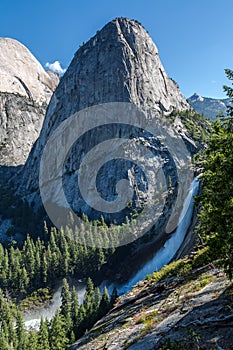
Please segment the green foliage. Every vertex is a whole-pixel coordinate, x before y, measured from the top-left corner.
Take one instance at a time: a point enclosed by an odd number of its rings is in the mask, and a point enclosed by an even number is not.
[[[209,252],[210,250],[208,246],[206,246],[203,248],[198,250],[194,257],[193,256],[192,262],[192,266],[193,268],[197,268],[206,265],[208,263],[212,262],[212,260],[211,256]]]
[[[54,317],[51,322],[51,328],[49,332],[50,348],[52,350],[65,350],[68,344],[68,340],[66,336],[66,325],[65,318],[57,311]]]
[[[224,90],[229,98],[233,99],[233,91],[232,87],[230,87],[225,85],[223,86]],[[225,69],[225,71],[226,75],[229,80],[233,80],[233,71],[229,69]],[[233,108],[232,106],[229,106],[228,110],[228,114],[231,116],[232,116]]]
[[[38,346],[37,350],[50,350],[49,338],[49,334],[48,323],[46,320],[41,319],[40,328],[38,333],[37,342],[38,342],[37,346]]]
[[[76,292],[75,287],[73,287],[71,294],[71,316],[73,328],[71,333],[73,334],[71,335],[77,338],[79,333],[79,324],[80,326],[82,319],[83,321],[83,315],[80,308],[78,299],[78,295]]]
[[[150,281],[157,282],[165,278],[172,277],[172,276],[181,274],[181,270],[182,272],[184,270],[186,265],[189,266],[191,262],[182,260],[178,260],[176,261],[169,263],[171,264],[166,265],[160,270],[155,272],[151,275],[147,275],[147,279]]]
[[[204,248],[198,251],[197,253],[193,258],[185,260],[181,259],[170,263],[158,271],[157,271],[150,275],[147,275],[147,280],[154,282],[157,282],[165,278],[167,278],[175,276],[181,276],[185,277],[191,273],[193,269],[200,267],[212,261],[209,253],[209,249],[208,247],[204,247]]]
[[[31,331],[28,335],[28,344],[30,344],[29,347],[30,345],[30,350],[38,350],[38,340],[37,333],[35,331]]]
[[[104,316],[110,309],[109,297],[107,289],[105,288],[102,297],[100,293],[99,288],[95,287],[90,277],[87,284],[87,288],[84,305],[79,305],[77,292],[74,287],[70,291],[70,287],[66,279],[63,280],[62,293],[61,292],[62,301],[62,305],[50,322],[46,320],[41,319],[40,326],[38,332],[32,330],[26,331],[22,313],[16,305],[8,300],[4,295],[0,288],[0,349],[8,350],[28,350],[29,348],[33,350],[66,350],[77,338],[81,336],[89,329],[93,326],[100,316]],[[112,300],[116,294],[116,290],[112,296]]]
[[[116,287],[114,287],[111,297],[110,302],[111,309],[113,307],[118,297],[118,293]]]
[[[158,310],[156,310],[151,312],[150,312],[146,314],[139,318],[136,322],[138,324],[142,323],[146,323],[153,320],[156,316],[157,318],[158,312]]]
[[[0,290],[0,339],[1,349],[11,349],[11,346],[17,347],[18,343],[17,336],[19,333],[18,328],[18,324],[16,328],[15,326],[15,320],[17,315],[17,311],[16,307],[13,303],[8,301],[5,297],[1,289]]]
[[[216,121],[214,125],[214,131],[210,140],[208,149],[205,151],[203,165],[205,170],[203,176],[203,184],[202,193],[198,200],[202,206],[200,217],[200,232],[204,236],[209,247],[209,252],[213,259],[219,260],[220,265],[222,265],[230,278],[232,278],[233,272],[233,183],[232,171],[233,167],[233,110],[229,107],[229,117]],[[228,96],[233,99],[233,89],[230,87],[225,87]],[[233,71],[226,70],[227,76],[233,81]]]
[[[69,276],[78,278],[84,278],[90,275],[94,275],[105,261],[110,251],[99,249],[92,247],[87,247],[80,244],[70,237],[70,232],[65,233],[54,228],[45,234],[48,236],[46,242],[38,238],[34,240],[28,235],[21,250],[12,246],[9,248],[4,248],[0,243],[0,288],[10,291],[13,297],[23,298],[27,295],[40,288],[53,287],[57,280]]]
[[[207,141],[212,130],[212,122],[208,120],[201,115],[195,111],[191,110],[181,111],[174,110],[167,118],[173,123],[174,123],[176,118],[178,118],[184,126],[191,137],[200,144],[204,144]]]
[[[33,350],[40,350],[65,349],[88,329],[102,316],[108,311],[115,301],[117,294],[115,289],[110,302],[107,290],[101,295],[99,288],[95,287],[92,280],[88,277],[84,305],[79,305],[78,296],[74,287],[71,291],[66,278],[63,277],[81,278],[87,277],[90,273],[94,274],[99,268],[100,264],[104,263],[108,254],[112,254],[113,250],[105,250],[83,246],[74,239],[75,235],[84,234],[81,227],[79,232],[59,231],[53,228],[49,231],[45,224],[45,241],[38,238],[34,240],[28,235],[21,249],[12,246],[5,248],[0,243],[0,289],[0,325],[0,349],[23,350],[29,347]],[[62,300],[61,308],[50,322],[41,320],[39,332],[32,331],[26,332],[21,311],[34,307],[38,307],[43,303],[51,300],[53,288],[60,278],[63,278],[63,283],[61,296]],[[17,298],[18,308],[8,300],[11,298]]]
[[[105,287],[104,286],[104,290],[100,303],[98,313],[99,318],[103,317],[108,311],[110,308],[110,300],[107,288]]]
[[[64,317],[65,321],[65,326],[68,334],[69,334],[72,327],[71,308],[72,301],[71,300],[71,294],[67,280],[64,277],[63,282],[61,294],[62,303],[60,311],[60,315]]]
[[[17,344],[17,350],[27,350],[28,348],[27,340],[27,336],[25,327],[23,317],[21,312],[17,312],[16,319],[16,326]]]
[[[30,309],[39,307],[52,299],[52,290],[48,288],[41,288],[36,291],[35,291],[30,295],[24,299],[20,301],[19,306],[19,307],[21,311],[26,311]]]

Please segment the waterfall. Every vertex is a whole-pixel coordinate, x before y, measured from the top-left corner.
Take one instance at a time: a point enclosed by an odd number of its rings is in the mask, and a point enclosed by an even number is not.
[[[100,286],[101,292],[106,285],[110,293],[111,293],[114,287],[116,287],[119,295],[126,293],[137,283],[145,278],[147,274],[151,274],[155,271],[157,271],[170,262],[180,247],[185,237],[191,222],[193,213],[194,203],[194,196],[198,193],[199,183],[197,178],[195,178],[192,183],[188,194],[185,200],[176,231],[172,235],[165,243],[163,247],[137,272],[135,274],[128,282],[123,284],[111,283],[107,281],[103,281]],[[31,328],[38,329],[41,317],[50,319],[54,316],[56,311],[61,305],[61,284],[57,289],[53,297],[52,303],[45,307],[25,315],[24,319],[25,319],[26,328],[29,329]],[[76,287],[80,303],[83,302],[85,291],[85,287],[84,283],[79,283]]]
[[[158,251],[155,254],[152,259],[147,262],[127,283],[121,284],[113,283],[109,283],[105,280],[101,285],[101,289],[106,285],[110,292],[116,287],[119,295],[123,294],[127,292],[136,284],[141,280],[145,279],[147,275],[159,270],[165,265],[169,263],[175,255],[181,246],[190,225],[192,218],[194,206],[194,199],[193,197],[197,194],[199,186],[199,182],[196,176],[193,181],[191,185],[187,196],[184,202],[182,210],[176,231],[172,235],[165,243],[163,247]]]

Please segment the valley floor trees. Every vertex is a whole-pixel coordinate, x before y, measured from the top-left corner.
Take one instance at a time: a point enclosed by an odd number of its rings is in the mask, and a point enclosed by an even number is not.
[[[112,307],[117,297],[116,290],[110,299],[106,289],[101,296],[99,288],[95,287],[91,279],[87,278],[87,287],[83,306],[79,305],[77,292],[75,288],[71,289],[65,277],[83,278],[95,273],[104,261],[109,252],[93,247],[86,247],[71,239],[62,231],[52,228],[50,232],[46,229],[47,240],[43,241],[39,237],[35,241],[28,235],[21,250],[13,246],[5,249],[0,243],[0,349],[9,350],[43,350],[64,350],[78,338]],[[22,314],[19,306],[15,303],[31,294],[29,298],[36,300],[41,293],[46,297],[48,287],[53,288],[57,281],[63,277],[62,297],[62,305],[50,322],[46,320],[41,320],[39,332],[32,331],[26,332]],[[21,305],[27,304],[26,298]]]
[[[91,328],[98,319],[106,314],[113,305],[117,297],[115,291],[110,300],[107,290],[105,289],[102,297],[98,287],[94,288],[92,280],[88,278],[84,304],[80,305],[78,301],[78,297],[74,288],[71,290],[67,280],[63,278],[62,295],[62,304],[60,309],[50,321],[41,319],[40,327],[38,332],[32,330],[26,332],[22,313],[19,309],[13,302],[9,302],[0,288],[0,349],[8,350],[62,350],[66,349],[79,337],[83,335],[85,331]]]

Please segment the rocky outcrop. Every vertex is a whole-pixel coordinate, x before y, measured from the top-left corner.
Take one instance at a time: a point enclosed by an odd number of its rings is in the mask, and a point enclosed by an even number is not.
[[[44,103],[48,104],[52,93],[55,89],[59,80],[58,76],[48,74],[37,60],[26,47],[14,39],[6,38],[0,38],[0,91],[16,94],[27,97],[27,98],[40,105]]]
[[[1,125],[0,130],[0,164],[6,166],[15,166],[24,164],[30,151],[40,132],[45,114],[46,110],[46,105],[42,106],[36,104],[27,98],[18,94],[6,93],[0,92],[0,121]]]
[[[38,203],[39,194],[38,189],[38,172],[41,156],[49,137],[60,124],[76,112],[88,107],[103,103],[118,102],[130,102],[145,111],[151,109],[153,117],[160,115],[168,115],[173,109],[182,110],[191,108],[181,93],[176,83],[168,77],[160,61],[157,48],[144,28],[136,22],[123,18],[118,18],[109,23],[77,51],[68,69],[62,78],[59,85],[54,94],[50,103],[39,139],[32,151],[22,173],[20,190]],[[73,186],[76,182],[77,166],[87,151],[98,143],[97,137],[91,131],[87,136],[76,142],[69,155],[65,175],[68,182]],[[105,192],[122,178],[119,174],[124,171],[129,172],[128,168],[122,168],[122,164],[109,163],[104,169],[109,172],[109,178],[116,177],[115,182],[109,183],[104,176],[100,177],[99,188]],[[68,190],[67,195],[75,210],[84,212],[89,215],[95,216],[80,199],[80,194],[74,190]],[[120,133],[119,129],[112,133],[106,128],[100,131],[102,141],[108,137],[114,137]],[[138,130],[134,130],[137,140],[140,136]],[[111,193],[108,198],[111,202],[114,198],[114,194]],[[56,173],[56,169],[50,173]]]
[[[233,339],[232,332],[233,316],[231,304],[232,294],[232,285],[223,273],[210,264],[201,268],[196,269],[187,275],[184,270],[179,276],[168,277],[156,282],[145,280],[140,282],[128,293],[120,297],[114,307],[105,317],[98,321],[90,331],[69,348],[69,350],[95,350],[99,349],[112,350],[128,350],[185,349],[232,349]]]
[[[205,115],[203,116],[209,119],[214,120],[220,115],[226,116],[227,114],[227,108],[230,104],[230,98],[222,99],[216,99],[207,97],[203,97],[200,95],[196,93],[194,93],[191,97],[187,98],[190,104],[193,108],[195,110],[199,113]]]
[[[58,75],[47,73],[36,59],[25,46],[15,40],[7,38],[0,38],[0,165],[13,166],[24,164],[30,151],[40,132],[45,115],[47,106],[50,100],[51,96],[59,81]]]

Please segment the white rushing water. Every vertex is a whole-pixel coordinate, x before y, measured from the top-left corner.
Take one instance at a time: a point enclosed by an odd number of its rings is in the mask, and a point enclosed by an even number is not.
[[[190,225],[192,217],[194,205],[194,196],[198,193],[199,183],[197,178],[195,178],[192,183],[188,194],[184,202],[184,203],[177,229],[165,243],[163,247],[146,263],[129,281],[123,284],[111,283],[104,280],[100,286],[101,292],[106,285],[110,293],[111,293],[114,287],[116,287],[119,295],[126,293],[136,284],[141,280],[145,279],[146,276],[160,269],[171,261],[180,247],[184,239]],[[61,284],[56,291],[50,304],[37,310],[27,314],[24,317],[27,330],[28,329],[33,328],[38,329],[41,317],[44,318],[50,319],[54,316],[56,311],[61,305]],[[77,291],[80,303],[83,302],[85,291],[85,284],[80,282],[76,286]]]
[[[146,278],[147,275],[159,270],[165,265],[169,263],[175,255],[181,246],[190,225],[193,213],[194,205],[194,199],[193,197],[197,194],[199,186],[199,182],[197,178],[195,178],[192,183],[188,194],[184,202],[183,207],[178,225],[176,230],[160,250],[156,252],[152,259],[147,262],[129,281],[123,284],[109,283],[105,280],[101,285],[101,289],[106,285],[110,293],[116,286],[119,295],[123,294],[127,292],[135,285],[140,281]]]
[[[35,329],[39,329],[40,322],[41,318],[50,320],[55,314],[57,309],[59,309],[61,305],[61,295],[62,285],[60,284],[53,296],[52,300],[49,304],[38,309],[24,314],[25,325],[28,330],[32,328]],[[84,282],[77,282],[77,284],[75,285],[79,300],[80,303],[83,303],[86,287]]]

